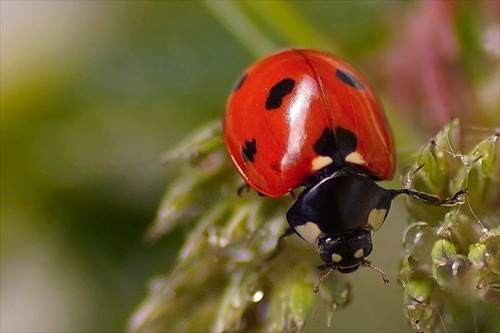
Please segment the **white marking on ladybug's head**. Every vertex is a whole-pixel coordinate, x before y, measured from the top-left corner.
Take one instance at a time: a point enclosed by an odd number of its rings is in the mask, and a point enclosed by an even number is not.
[[[333,253],[331,257],[332,257],[332,261],[336,263],[342,261],[343,257],[342,259],[342,256],[336,253]]]
[[[367,163],[359,152],[355,151],[349,154],[345,157],[345,161],[353,164],[360,165],[366,165]]]
[[[317,240],[322,234],[322,233],[317,224],[313,222],[305,222],[307,223],[294,227],[295,230],[300,236],[302,238],[306,241],[311,244],[314,244]]]
[[[381,227],[385,220],[387,213],[387,209],[373,209],[369,214],[367,223],[373,230],[374,231],[378,231]]]
[[[331,157],[327,156],[319,156],[315,158],[314,158],[312,162],[311,168],[314,172],[332,163],[333,163],[333,159]]]
[[[361,248],[359,249],[355,252],[353,256],[355,257],[353,258],[358,258],[356,259],[363,258],[364,256],[364,250]]]

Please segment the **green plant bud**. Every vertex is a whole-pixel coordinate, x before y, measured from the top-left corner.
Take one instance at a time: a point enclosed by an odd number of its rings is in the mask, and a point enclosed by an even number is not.
[[[440,239],[434,245],[431,252],[431,256],[432,260],[435,265],[439,265],[444,264],[451,260],[452,257],[455,256],[456,252],[454,245],[448,240]]]
[[[478,244],[471,245],[471,247],[468,256],[469,259],[476,269],[481,270],[487,268],[486,258],[485,257],[485,253],[486,245],[477,243]]]
[[[482,299],[489,304],[496,306],[496,311],[500,305],[500,275],[496,274],[492,274],[489,278],[485,283],[477,285],[482,289],[485,288],[485,290],[482,296]]]
[[[434,284],[427,277],[422,279],[412,279],[405,284],[405,290],[404,301],[406,305],[406,310],[405,308],[406,315],[411,325],[418,330],[428,330],[433,326],[436,319],[433,310],[428,304],[431,295],[435,288]]]
[[[299,331],[303,329],[308,315],[312,309],[316,301],[317,297],[312,291],[314,287],[314,280],[308,275],[307,271],[298,267],[294,267],[296,271],[292,274],[286,274],[281,276],[280,282],[276,284],[270,295],[269,310],[269,318],[271,319],[265,326],[267,331],[279,331],[292,332]]]
[[[462,287],[465,286],[469,287],[470,283],[469,277],[467,276],[470,272],[471,263],[465,256],[459,255],[454,255],[448,258],[446,262],[439,264],[434,265],[434,276],[439,285],[443,288],[448,288],[460,286]],[[462,289],[461,292],[465,292]]]
[[[352,287],[348,279],[347,279],[342,275],[338,273],[334,275],[333,279],[329,281],[325,281],[321,286],[319,293],[319,295],[327,306],[329,307],[330,315],[332,314],[334,310],[342,308],[346,306],[351,302],[352,298],[352,292],[351,294]]]
[[[484,234],[483,226],[474,219],[462,212],[463,207],[454,209],[445,215],[445,219],[441,223],[436,229],[437,234],[442,238],[449,239],[453,244],[457,252],[466,254],[471,244],[478,242]]]
[[[468,288],[471,283],[469,280],[470,276],[469,277],[471,263],[466,256],[457,254],[455,247],[450,241],[441,239],[434,244],[431,254],[432,259],[434,264],[433,269],[433,275],[440,287],[444,288],[448,288],[467,285]]]
[[[442,147],[449,147],[450,143],[454,146],[460,144],[461,136],[460,120],[456,119],[449,123],[433,138],[429,142],[421,151],[416,162],[416,166],[423,166],[415,174],[413,180],[413,186],[417,189],[421,191],[444,197],[449,195],[447,188],[447,184],[453,171],[452,166],[452,159],[448,153]]]
[[[488,269],[495,274],[500,275],[500,234],[497,233],[488,238],[483,242],[485,243],[484,256]]]
[[[431,259],[430,252],[433,245],[436,240],[436,236],[433,228],[431,228],[426,222],[417,222],[408,226],[405,231],[403,239],[405,258],[408,258],[408,265],[410,265],[412,270],[422,270],[430,272],[433,263]]]
[[[497,234],[492,236],[488,236],[479,243],[472,245],[471,246],[468,256],[478,274],[478,278],[476,282],[476,289],[479,296],[485,301],[500,306],[500,276],[496,271],[498,268],[499,247],[498,240],[499,236]],[[493,250],[490,253],[489,250]]]
[[[221,121],[214,121],[200,128],[175,147],[166,153],[163,157],[164,163],[169,163],[178,160],[186,160],[193,166],[198,166],[207,160],[207,156],[215,152],[219,152],[223,146]]]
[[[500,137],[498,133],[484,139],[475,146],[469,154],[465,155],[462,159],[463,163],[457,173],[457,176],[453,179],[452,186],[453,190],[459,189],[467,187],[470,197],[476,199],[470,202],[472,208],[476,214],[484,215],[500,204]]]
[[[460,332],[479,331],[494,331],[500,329],[500,281],[499,269],[500,255],[500,235],[498,231],[500,220],[500,150],[498,132],[489,136],[475,137],[464,134],[457,119],[449,124],[423,149],[415,165],[426,164],[421,168],[414,167],[406,176],[404,186],[446,197],[468,187],[468,192],[463,204],[452,207],[430,207],[415,200],[407,200],[411,221],[404,238],[404,254],[400,276],[406,292],[407,316],[415,329],[419,330]],[[471,322],[471,313],[476,320]],[[468,152],[465,147],[472,147]]]

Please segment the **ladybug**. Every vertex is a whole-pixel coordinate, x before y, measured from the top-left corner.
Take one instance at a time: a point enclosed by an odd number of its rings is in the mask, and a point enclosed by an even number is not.
[[[230,157],[238,172],[248,185],[264,196],[279,197],[299,187],[305,187],[285,216],[292,230],[305,241],[313,244],[317,242],[320,257],[326,264],[319,267],[349,274],[362,266],[374,268],[388,281],[384,274],[365,259],[372,251],[371,231],[377,231],[385,221],[393,198],[400,194],[406,194],[432,205],[455,205],[463,191],[451,199],[441,200],[434,196],[406,189],[398,190],[388,190],[377,185],[375,181],[392,179],[395,173],[395,151],[394,140],[381,103],[375,91],[364,77],[347,62],[329,53],[307,49],[289,49],[271,55],[251,65],[235,83],[229,98],[223,124],[224,141]]]

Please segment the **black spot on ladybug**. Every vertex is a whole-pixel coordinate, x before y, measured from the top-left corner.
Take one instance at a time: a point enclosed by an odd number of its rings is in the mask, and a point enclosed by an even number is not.
[[[360,81],[352,74],[348,72],[343,71],[337,68],[336,72],[336,76],[343,82],[357,89],[363,90],[364,88]]]
[[[279,108],[281,106],[283,98],[292,92],[295,85],[295,81],[290,78],[286,78],[276,84],[271,88],[268,96],[266,102],[265,107],[267,110],[271,110]]]
[[[327,156],[332,158],[334,165],[338,166],[344,164],[346,156],[355,151],[357,147],[358,142],[355,134],[349,130],[339,127],[334,130],[326,127],[320,138],[314,144],[313,148],[316,153],[321,156]]]
[[[252,137],[252,141],[245,141],[245,146],[242,147],[242,156],[245,162],[253,162],[255,161],[254,156],[255,155],[257,151],[256,144],[256,139]]]
[[[248,73],[244,73],[237,79],[233,86],[231,91],[234,93],[237,90],[242,86],[246,79],[248,75]]]

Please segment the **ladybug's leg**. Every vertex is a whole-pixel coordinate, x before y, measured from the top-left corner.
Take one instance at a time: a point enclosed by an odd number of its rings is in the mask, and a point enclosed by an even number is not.
[[[245,183],[239,187],[237,191],[238,196],[241,197],[244,190],[247,194],[249,192],[250,188],[250,186],[246,183]]]
[[[289,227],[285,230],[285,231],[278,239],[277,244],[275,248],[269,256],[270,257],[266,258],[265,262],[268,262],[275,258],[280,252],[282,252],[283,243],[283,239],[294,233],[293,229]]]
[[[237,193],[239,197],[241,197],[244,190],[247,194],[250,190],[252,188],[246,183],[245,183],[238,188]],[[256,191],[259,196],[261,197],[265,197],[267,196],[263,194],[257,191]]]
[[[286,237],[295,233],[294,230],[290,227],[288,227],[285,231],[279,238],[278,243],[281,242],[282,239]]]
[[[455,206],[459,204],[464,204],[464,195],[468,194],[467,189],[463,189],[457,192],[453,197],[444,199],[443,200],[436,196],[421,192],[407,189],[401,189],[397,190],[389,190],[393,199],[400,194],[405,194],[424,203],[435,206]]]

